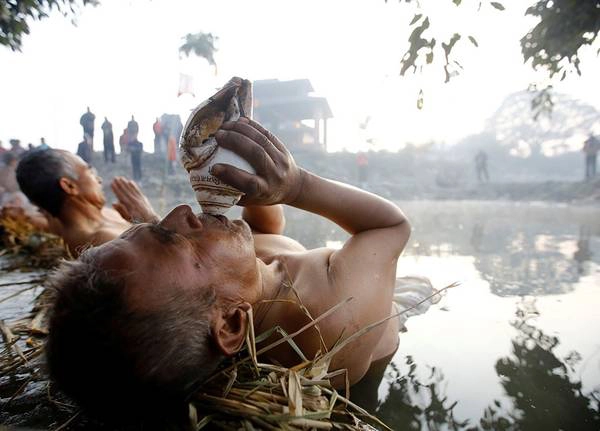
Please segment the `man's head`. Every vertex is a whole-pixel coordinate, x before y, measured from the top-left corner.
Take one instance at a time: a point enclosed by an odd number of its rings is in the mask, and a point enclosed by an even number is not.
[[[44,149],[33,151],[24,156],[17,167],[17,180],[21,189],[31,202],[55,217],[59,217],[61,210],[67,199],[72,199],[89,204],[101,209],[105,202],[100,179],[96,174],[94,169],[77,156],[62,150]]]
[[[136,399],[141,407],[182,401],[215,370],[223,356],[235,354],[242,346],[248,324],[247,312],[251,302],[258,298],[262,284],[250,230],[244,222],[230,222],[226,219],[203,215],[197,218],[187,205],[174,208],[158,225],[144,224],[136,225],[114,240],[85,252],[78,260],[63,267],[53,279],[57,297],[51,320],[47,351],[49,369],[59,385],[89,410],[124,405],[127,409]]]

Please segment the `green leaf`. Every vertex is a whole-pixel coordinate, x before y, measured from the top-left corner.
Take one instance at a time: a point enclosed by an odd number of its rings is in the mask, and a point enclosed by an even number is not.
[[[422,14],[415,14],[409,25],[412,25],[416,23],[422,16]]]
[[[468,36],[469,39],[474,46],[477,47],[479,46],[477,40],[472,36]]]
[[[433,52],[430,52],[426,54],[426,62],[427,64],[431,64],[433,60],[434,54]]]
[[[424,103],[423,95],[423,91],[424,90],[420,89],[418,95],[417,103],[417,107],[420,111],[423,107]]]
[[[497,2],[490,2],[490,5],[497,9],[501,11],[505,10],[505,8],[501,3]]]
[[[453,3],[458,6],[461,4],[462,0],[453,0]]]

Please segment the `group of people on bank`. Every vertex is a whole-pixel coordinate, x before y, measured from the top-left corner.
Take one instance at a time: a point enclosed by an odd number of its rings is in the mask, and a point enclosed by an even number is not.
[[[138,140],[139,126],[133,114],[126,127],[119,138],[119,142],[121,154],[129,154],[131,159],[132,175],[135,180],[141,180],[142,176],[142,164],[143,144]],[[87,163],[91,163],[94,151],[94,142],[95,116],[88,107],[86,111],[80,118],[80,124],[83,129],[83,140],[78,144],[77,154]],[[105,163],[116,163],[116,158],[113,126],[106,116],[101,126],[103,137],[103,154]]]
[[[177,141],[183,127],[178,115],[163,114],[161,118],[157,117],[152,127],[154,135],[154,153],[164,155],[168,174],[173,174],[177,158]],[[119,145],[121,154],[130,154],[133,180],[139,181],[142,177],[142,158],[144,146],[138,139],[140,127],[133,114],[119,137]],[[95,116],[88,107],[86,111],[80,118],[80,124],[83,129],[83,140],[79,143],[77,153],[84,161],[91,163],[94,150],[94,142]],[[103,135],[103,154],[105,163],[115,163],[116,159],[115,146],[115,139],[112,124],[105,115],[101,128]]]

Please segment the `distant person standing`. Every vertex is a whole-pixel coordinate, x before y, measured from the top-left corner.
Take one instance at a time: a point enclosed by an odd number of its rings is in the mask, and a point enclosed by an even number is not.
[[[128,136],[127,129],[124,129],[122,134],[119,139],[120,151],[121,154],[125,154],[128,150],[129,137]]]
[[[19,139],[10,139],[9,142],[11,146],[9,152],[16,156],[17,158],[21,156],[26,151],[21,145],[21,143]]]
[[[84,134],[83,141],[78,144],[77,155],[88,164],[91,164],[92,158],[92,154],[91,139],[88,134]]]
[[[167,147],[167,171],[168,175],[174,175],[175,171],[174,168],[176,164],[177,158],[177,143],[176,138],[172,135],[169,136]]]
[[[115,158],[114,137],[113,133],[112,124],[105,116],[104,121],[101,127],[103,132],[103,143],[104,159],[105,163],[111,162],[115,164]]]
[[[137,181],[141,180],[142,176],[142,171],[141,162],[143,150],[143,144],[136,139],[130,140],[128,144],[128,150],[131,154],[132,174],[134,180]]]
[[[94,124],[95,120],[95,115],[91,112],[89,107],[87,107],[87,111],[80,117],[80,124],[83,129],[84,136],[87,134],[89,137],[91,149],[93,151]]]
[[[154,154],[163,154],[165,149],[164,147],[162,135],[162,125],[159,118],[157,117],[153,125],[154,141]]]
[[[598,139],[591,133],[585,142],[583,147],[583,151],[585,155],[585,178],[586,180],[594,178],[596,176],[597,154],[600,149],[600,143]]]
[[[356,161],[358,169],[358,177],[359,185],[363,188],[365,188],[368,180],[368,159],[367,154],[363,152],[359,152],[356,157]]]
[[[137,141],[139,129],[139,125],[135,119],[133,115],[132,115],[131,119],[128,123],[127,128],[127,133],[129,141],[130,142]]]
[[[477,177],[479,182],[489,182],[489,174],[487,166],[487,154],[482,149],[475,155],[475,164]]]
[[[49,149],[50,147],[46,142],[44,137],[41,137],[40,139],[40,143],[38,147],[37,148],[41,150]]]

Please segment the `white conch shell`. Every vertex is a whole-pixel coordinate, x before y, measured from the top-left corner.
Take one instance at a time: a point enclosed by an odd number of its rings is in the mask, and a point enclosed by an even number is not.
[[[210,173],[212,166],[218,163],[228,164],[251,173],[255,173],[254,169],[242,158],[236,154],[217,145],[214,135],[224,122],[238,120],[242,115],[251,119],[252,111],[252,93],[250,81],[234,77],[220,90],[214,95],[202,103],[192,112],[185,125],[180,142],[180,154],[182,163],[190,175],[190,182],[196,194],[196,198],[204,213],[213,214],[222,214],[239,201],[243,193],[236,189],[222,182]]]

